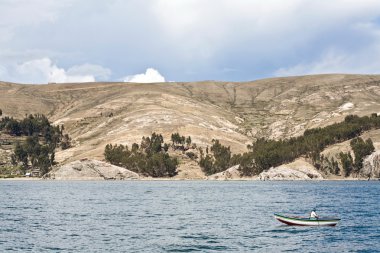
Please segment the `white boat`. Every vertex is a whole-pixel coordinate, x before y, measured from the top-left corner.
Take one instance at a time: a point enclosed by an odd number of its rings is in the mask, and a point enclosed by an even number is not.
[[[315,218],[309,218],[293,216],[286,216],[278,214],[274,214],[275,218],[279,221],[283,223],[288,225],[301,226],[335,226],[341,220],[338,218],[327,217]]]

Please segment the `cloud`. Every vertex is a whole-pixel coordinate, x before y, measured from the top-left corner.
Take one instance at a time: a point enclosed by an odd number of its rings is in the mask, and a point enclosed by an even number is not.
[[[276,76],[289,76],[306,75],[324,73],[348,73],[352,70],[349,66],[349,60],[347,55],[338,54],[330,52],[323,56],[319,59],[315,61],[307,63],[301,63],[285,68],[281,68],[275,71],[274,74]]]
[[[213,54],[228,47],[250,41],[252,49],[256,48],[258,53],[265,47],[266,54],[270,50],[276,51],[291,43],[303,43],[310,39],[318,39],[318,34],[322,34],[326,31],[333,30],[338,27],[345,29],[353,23],[363,20],[371,20],[379,15],[380,7],[380,2],[375,0],[365,0],[361,1],[345,0],[325,1],[301,0],[289,0],[285,1],[271,0],[264,1],[258,0],[254,1],[237,0],[233,1],[229,0],[184,0],[180,1],[164,0],[157,0],[152,4],[152,8],[162,29],[170,38],[182,41],[177,47],[185,46],[189,49],[197,49],[199,54],[205,54],[206,49],[209,54]],[[189,51],[190,56],[195,51]],[[192,35],[192,39],[187,39]]]
[[[168,0],[110,1],[70,0],[55,1],[33,0],[0,1],[0,64],[8,71],[2,71],[1,76],[11,77],[13,81],[22,81],[18,76],[12,74],[13,65],[46,57],[58,63],[60,69],[64,65],[65,74],[71,76],[92,76],[97,80],[118,80],[125,75],[126,68],[132,73],[138,73],[149,65],[161,70],[165,69],[165,79],[189,81],[196,80],[249,80],[270,76],[274,73],[300,73],[339,70],[351,70],[372,73],[375,67],[369,61],[379,64],[376,45],[380,45],[378,28],[380,24],[380,0],[336,0],[332,1],[294,0],[281,1],[277,0],[184,0],[178,1]],[[96,69],[90,66],[81,66],[85,63],[100,63],[110,69]],[[235,69],[240,71],[226,71],[226,69]],[[364,61],[368,55],[370,60]]]
[[[37,26],[43,23],[49,23],[53,24],[57,19],[60,13],[65,9],[70,6],[74,2],[71,0],[51,1],[39,0],[18,0],[16,1],[0,1],[0,31],[2,35],[0,39],[0,42],[7,41],[11,40],[14,34],[17,33],[17,29],[21,27],[28,26]]]
[[[303,75],[320,74],[335,73],[358,74],[379,74],[380,70],[378,66],[380,66],[380,46],[376,45],[372,45],[353,55],[348,54],[344,52],[339,52],[339,50],[329,50],[318,59],[308,62],[302,62],[292,66],[278,69],[272,74],[275,76],[292,76]]]
[[[305,71],[311,67],[310,72],[317,73],[330,72],[336,70],[359,70],[364,73],[374,71],[367,63],[360,61],[361,65],[351,63],[371,51],[371,44],[380,44],[380,40],[374,34],[380,15],[380,1],[372,0],[357,1],[351,0],[320,1],[306,0],[294,0],[280,1],[276,0],[258,1],[243,1],[219,0],[215,1],[189,0],[177,1],[159,0],[153,5],[154,13],[159,17],[157,21],[162,27],[161,31],[169,38],[174,41],[173,50],[179,50],[181,56],[186,58],[185,64],[191,65],[196,75],[203,69],[208,70],[205,74],[214,75],[218,73],[225,78],[236,75],[240,80],[261,75],[271,76],[275,72],[279,73],[281,69],[285,70],[289,65],[303,73],[301,68],[305,67]],[[225,65],[242,71],[238,73],[222,73],[214,68],[223,69]],[[332,54],[327,52],[332,48],[339,48],[339,52]],[[367,48],[366,52],[362,52],[362,48]],[[374,25],[359,25],[371,23]],[[303,66],[309,64],[314,66]]]
[[[61,68],[54,64],[52,62],[49,58],[42,58],[29,61],[23,63],[15,66],[13,75],[17,75],[24,83],[64,83],[87,82],[94,82],[96,78],[92,75],[88,74],[72,74],[68,73],[65,69]],[[78,66],[75,68],[79,68]]]
[[[6,67],[0,65],[0,79],[10,81],[26,83],[72,83],[95,82],[97,78],[102,79],[107,79],[112,72],[108,69],[98,65],[90,64],[77,65],[70,68],[67,71],[63,68],[59,67],[55,64],[54,64],[50,58],[45,57],[45,58],[31,60],[18,64],[10,65]]]
[[[124,83],[125,82],[144,83],[152,83],[165,82],[165,78],[156,70],[152,68],[148,68],[145,73],[127,76],[123,78]]]
[[[67,70],[67,74],[71,76],[92,76],[97,80],[99,81],[108,80],[111,74],[112,73],[110,69],[106,68],[103,67],[99,65],[89,64],[84,64],[82,65],[76,65],[72,67]]]
[[[21,63],[17,63],[11,62],[7,65],[0,65],[0,81],[6,81],[37,84],[48,83],[71,83],[103,81],[107,81],[111,74],[111,70],[98,65],[88,63],[80,65],[75,65],[66,69],[58,66],[48,57],[44,57],[36,59],[28,60]]]

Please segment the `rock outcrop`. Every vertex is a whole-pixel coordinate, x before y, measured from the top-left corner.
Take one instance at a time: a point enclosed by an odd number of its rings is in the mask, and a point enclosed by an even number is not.
[[[360,175],[361,177],[370,178],[380,178],[380,151],[377,151],[373,153],[365,158],[363,162],[363,167],[361,171],[360,170]]]
[[[298,159],[291,163],[283,165],[273,168],[271,168],[267,171],[261,173],[258,178],[263,181],[268,180],[323,180],[323,177],[313,166],[302,159]]]
[[[222,172],[211,175],[206,178],[209,180],[226,180],[241,179],[240,171],[238,170],[239,166],[240,165],[236,165]]]
[[[121,167],[116,166],[103,162],[96,160],[92,160],[82,159],[67,164],[57,168],[48,173],[44,177],[44,179],[69,180],[126,180],[139,179],[139,175],[137,173],[133,172]]]

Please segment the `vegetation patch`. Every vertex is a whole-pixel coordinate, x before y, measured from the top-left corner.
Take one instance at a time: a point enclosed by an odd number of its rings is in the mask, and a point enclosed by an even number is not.
[[[248,146],[249,152],[232,156],[229,147],[225,147],[220,144],[218,140],[214,140],[209,154],[207,147],[206,154],[201,153],[200,165],[206,174],[214,174],[225,170],[234,165],[240,164],[239,168],[243,176],[247,176],[256,175],[267,169],[291,162],[297,158],[303,156],[311,159],[315,167],[320,168],[324,159],[320,154],[327,146],[352,139],[350,143],[355,155],[355,160],[348,154],[341,153],[340,157],[345,176],[349,175],[353,172],[357,172],[362,168],[363,158],[374,151],[373,144],[371,138],[365,141],[358,137],[365,131],[380,128],[380,117],[375,113],[370,116],[359,117],[355,115],[348,115],[343,122],[333,124],[323,128],[318,128],[306,130],[302,136],[281,140],[270,140],[262,138]],[[331,161],[330,171],[335,174],[339,174],[339,170],[337,161]]]
[[[178,160],[176,158],[172,158],[167,152],[169,148],[169,145],[165,143],[161,134],[152,133],[151,137],[143,137],[140,145],[133,143],[130,150],[127,145],[117,145],[107,144],[104,153],[105,159],[112,164],[126,168],[142,175],[154,177],[174,177],[177,173]]]
[[[23,120],[19,120],[9,117],[2,118],[0,122],[0,132],[8,135],[14,139],[24,136],[27,138],[23,141],[16,141],[11,158],[12,166],[19,167],[21,172],[24,175],[27,169],[37,170],[40,175],[47,173],[55,163],[55,150],[59,147],[66,149],[71,146],[71,140],[68,134],[63,134],[64,128],[63,126],[52,126],[46,116],[40,114],[26,116]]]

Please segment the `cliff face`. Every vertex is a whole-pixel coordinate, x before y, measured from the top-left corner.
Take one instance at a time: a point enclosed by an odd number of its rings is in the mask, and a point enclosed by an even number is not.
[[[126,144],[139,143],[142,136],[147,136],[154,132],[162,133],[167,142],[173,132],[178,132],[182,135],[191,136],[193,142],[202,147],[210,146],[212,139],[219,139],[223,145],[229,145],[234,153],[246,151],[246,145],[260,137],[279,139],[300,135],[306,129],[323,126],[342,121],[347,114],[367,115],[374,112],[380,112],[380,76],[366,75],[318,75],[310,76],[266,79],[250,82],[212,82],[136,84],[137,83],[90,83],[70,84],[24,85],[5,83],[0,82],[0,107],[3,111],[3,116],[24,117],[25,114],[42,113],[46,115],[56,124],[64,125],[66,131],[73,138],[74,147],[56,153],[56,161],[65,163],[85,158],[103,159],[104,146],[109,143]],[[184,168],[183,175],[187,174]]]
[[[363,162],[363,168],[360,173],[360,176],[368,178],[380,178],[380,151],[377,151],[373,153],[365,158]]]

